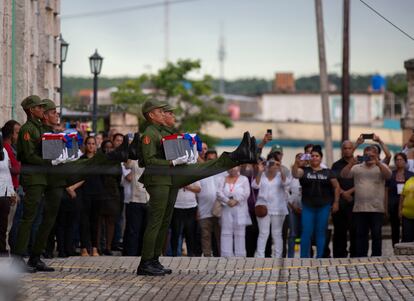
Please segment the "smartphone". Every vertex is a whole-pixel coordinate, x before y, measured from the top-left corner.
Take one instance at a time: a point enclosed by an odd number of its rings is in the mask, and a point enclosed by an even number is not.
[[[267,134],[273,135],[272,134],[272,129],[267,129]]]
[[[359,164],[360,163],[366,162],[370,160],[370,157],[365,155],[361,156],[357,156],[357,160]]]
[[[300,159],[300,160],[305,161],[309,161],[311,158],[311,154],[306,153],[302,155]]]
[[[374,138],[374,134],[373,133],[371,134],[362,134],[362,137],[365,141],[365,139],[373,139]]]

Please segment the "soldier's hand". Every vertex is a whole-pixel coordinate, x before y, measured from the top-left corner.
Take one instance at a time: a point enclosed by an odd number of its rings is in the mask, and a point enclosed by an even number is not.
[[[66,158],[64,158],[64,154],[62,153],[59,157],[51,161],[51,164],[55,166],[61,164],[65,162]]]
[[[186,155],[179,157],[178,158],[171,161],[173,165],[174,166],[187,164],[188,163],[189,155],[187,151],[186,150]]]
[[[193,151],[190,151],[190,152],[187,162],[189,164],[193,164],[197,163],[197,159]]]

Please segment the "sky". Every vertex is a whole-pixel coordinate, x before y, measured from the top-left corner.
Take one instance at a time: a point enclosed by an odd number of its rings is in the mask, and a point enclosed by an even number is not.
[[[202,68],[197,75],[211,74],[214,78],[219,76],[219,69],[218,55],[220,32],[223,32],[226,54],[224,73],[226,79],[233,79],[251,77],[272,78],[276,72],[293,72],[296,77],[319,73],[314,1],[310,0],[192,0],[169,5],[169,52],[168,59],[173,62],[179,59],[201,59]],[[128,9],[120,13],[82,17],[73,17],[80,14],[99,11],[114,11],[119,8],[161,3],[165,0],[61,0],[61,31],[65,40],[70,44],[67,58],[63,68],[65,76],[90,76],[88,57],[97,49],[104,58],[101,75],[110,77],[119,76],[137,76],[143,73],[153,73],[165,65],[165,10],[163,5],[138,10]],[[405,71],[403,65],[405,60],[414,58],[414,42],[371,11],[358,0],[351,0],[350,29],[350,73],[366,74],[377,72],[385,75]],[[341,73],[342,47],[342,20],[343,0],[322,0],[323,7],[328,73]],[[414,37],[414,0],[364,0],[394,23]]]

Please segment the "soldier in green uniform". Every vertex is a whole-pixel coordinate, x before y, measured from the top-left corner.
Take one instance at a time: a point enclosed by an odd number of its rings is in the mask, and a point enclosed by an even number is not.
[[[49,233],[48,229],[53,222],[51,217],[47,215],[43,218],[30,253],[30,257],[27,265],[24,263],[23,256],[27,251],[28,243],[33,222],[37,212],[43,194],[45,198],[45,213],[50,208],[55,206],[54,202],[61,197],[60,190],[48,188],[46,171],[51,165],[51,160],[43,160],[41,152],[41,136],[44,130],[41,120],[43,118],[44,110],[43,106],[45,103],[35,94],[24,99],[21,104],[27,115],[27,122],[22,126],[18,136],[17,147],[17,159],[22,163],[21,176],[21,184],[25,193],[23,215],[18,229],[15,246],[12,252],[15,256],[17,262],[26,272],[45,271],[54,271],[39,259]]]
[[[47,185],[48,189],[52,190],[56,190],[55,196],[60,195],[60,198],[54,200],[48,205],[47,210],[44,215],[43,224],[46,229],[42,229],[41,235],[44,235],[44,232],[49,232],[48,239],[41,242],[45,245],[42,246],[42,253],[44,253],[47,244],[47,240],[50,238],[50,234],[56,222],[62,197],[66,184],[66,180],[65,175],[59,175],[54,173],[54,170],[59,167],[55,166],[51,166],[46,175],[47,179]],[[42,126],[44,133],[53,133],[60,132],[56,130],[59,125],[59,114],[56,105],[52,100],[48,99],[43,99],[44,117],[42,120],[43,125]]]
[[[137,271],[137,275],[148,275],[157,276],[171,273],[172,271],[162,266],[159,260],[171,218],[178,190],[180,188],[200,179],[219,173],[241,164],[255,162],[257,154],[255,140],[246,132],[239,147],[233,153],[224,153],[219,159],[200,164],[187,165],[189,161],[189,156],[183,156],[171,161],[166,160],[161,141],[162,137],[174,133],[173,122],[167,123],[164,110],[166,105],[156,100],[149,100],[142,106],[142,113],[150,125],[146,127],[141,139],[142,157],[145,170],[141,180],[150,196],[148,214],[148,219],[144,237],[141,261]],[[168,107],[166,111],[172,111]]]

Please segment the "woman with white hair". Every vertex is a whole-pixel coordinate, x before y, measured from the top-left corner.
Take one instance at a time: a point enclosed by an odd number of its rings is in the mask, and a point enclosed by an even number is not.
[[[228,175],[219,181],[218,192],[218,200],[222,203],[221,228],[221,256],[226,257],[236,256],[241,257],[246,257],[245,236],[245,231],[246,225],[252,224],[249,214],[247,200],[250,194],[250,186],[248,178],[240,174],[240,167],[234,167],[228,171]],[[233,240],[234,242],[234,250],[233,247]]]

